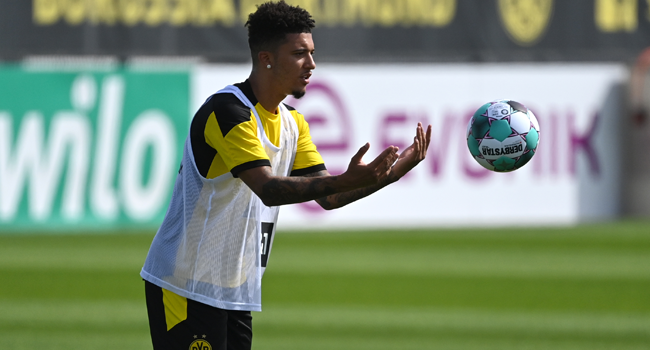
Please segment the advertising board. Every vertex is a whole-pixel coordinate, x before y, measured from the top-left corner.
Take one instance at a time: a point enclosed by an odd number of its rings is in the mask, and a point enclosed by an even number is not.
[[[403,149],[411,143],[418,122],[433,125],[432,139],[427,159],[402,180],[368,197],[335,211],[324,211],[312,202],[282,208],[279,223],[281,228],[409,227],[432,226],[479,225],[564,224],[596,219],[612,219],[619,213],[620,179],[620,129],[624,99],[620,85],[629,78],[623,65],[536,64],[438,65],[321,65],[315,70],[305,96],[299,100],[289,98],[285,101],[304,114],[310,124],[311,134],[331,173],[345,172],[350,158],[364,142],[370,142],[371,149],[364,159],[369,161],[388,145],[396,145]],[[496,173],[485,170],[469,156],[465,136],[468,119],[483,103],[500,98],[508,98],[521,102],[533,110],[541,126],[540,146],[535,157],[523,168],[511,173]],[[195,106],[219,86],[241,81],[248,75],[249,67],[244,66],[207,66],[194,73]]]
[[[279,224],[282,229],[310,229],[557,224],[616,218],[620,210],[622,129],[626,97],[621,86],[629,79],[626,66],[615,64],[551,64],[345,65],[323,64],[316,69],[303,99],[284,101],[304,114],[310,125],[311,135],[332,174],[344,172],[351,157],[366,141],[372,145],[364,160],[369,161],[388,145],[407,147],[412,141],[417,123],[432,124],[433,134],[427,158],[405,178],[371,196],[334,211],[324,211],[312,202],[283,207]],[[67,229],[155,228],[161,222],[169,201],[191,115],[209,95],[226,85],[245,80],[250,71],[249,65],[200,65],[188,71],[162,72],[118,68],[101,71],[32,70],[17,66],[4,66],[0,70],[0,232],[22,229]],[[473,112],[485,102],[506,97],[523,103],[535,112],[541,126],[539,151],[526,166],[512,173],[489,173],[471,158],[465,139],[466,125]]]
[[[3,66],[0,70],[0,228],[51,229],[77,228],[102,229],[114,227],[156,226],[163,218],[181,157],[180,150],[188,130],[189,76],[187,72],[165,73],[132,71],[125,69],[94,71],[31,70],[17,66]]]

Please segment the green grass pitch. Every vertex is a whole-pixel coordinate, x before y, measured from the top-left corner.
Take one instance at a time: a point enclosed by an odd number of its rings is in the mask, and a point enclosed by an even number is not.
[[[358,232],[278,232],[264,281],[264,311],[253,315],[255,349],[337,349],[341,350],[424,349],[551,349],[555,350],[650,349],[650,221],[624,221],[619,223],[550,228],[466,229]],[[142,286],[139,272],[154,232],[124,234],[96,234],[0,235],[0,349],[151,349]]]

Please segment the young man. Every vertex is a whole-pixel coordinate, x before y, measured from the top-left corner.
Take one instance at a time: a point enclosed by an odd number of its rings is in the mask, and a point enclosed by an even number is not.
[[[303,97],[315,64],[313,59],[314,45],[311,34],[314,22],[307,11],[282,2],[262,4],[248,19],[249,43],[253,61],[252,73],[245,82],[226,87],[210,97],[197,112],[193,120],[168,212],[154,239],[141,274],[144,279],[151,334],[155,349],[250,349],[252,337],[251,311],[261,311],[261,280],[270,252],[280,205],[315,200],[325,209],[338,208],[364,197],[401,178],[425,157],[431,134],[430,125],[426,132],[418,123],[414,143],[399,155],[395,146],[388,147],[368,165],[361,161],[370,144],[365,144],[352,158],[346,172],[337,176],[330,176],[310,137],[308,126],[302,115],[282,102],[288,95]]]

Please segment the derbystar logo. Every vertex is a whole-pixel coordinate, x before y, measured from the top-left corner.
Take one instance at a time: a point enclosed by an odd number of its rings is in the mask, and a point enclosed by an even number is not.
[[[519,143],[519,144],[508,145],[500,148],[495,148],[484,146],[481,149],[481,151],[484,156],[489,156],[508,155],[523,152],[523,144]]]

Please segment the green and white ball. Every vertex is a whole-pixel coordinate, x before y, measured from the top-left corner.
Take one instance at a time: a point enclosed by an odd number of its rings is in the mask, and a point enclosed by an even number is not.
[[[511,100],[503,99],[486,103],[477,110],[470,120],[467,129],[467,142],[470,153],[477,162],[488,170],[499,172],[507,172],[515,170],[526,164],[535,155],[539,143],[540,129],[537,119],[531,111],[521,103]]]

